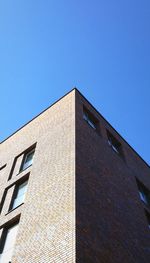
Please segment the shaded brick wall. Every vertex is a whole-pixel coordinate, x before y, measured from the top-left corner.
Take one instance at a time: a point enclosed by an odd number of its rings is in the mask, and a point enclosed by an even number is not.
[[[119,135],[87,101],[82,97],[80,93],[76,92],[76,255],[77,259],[76,262],[82,263],[150,263],[150,232],[144,212],[144,205],[139,198],[138,190],[136,185],[135,176],[138,178],[150,189],[150,169],[145,163]],[[124,151],[125,161],[114,152],[108,144],[107,140],[106,127],[121,143]],[[99,121],[100,134],[97,134],[83,118],[83,105],[92,112]]]

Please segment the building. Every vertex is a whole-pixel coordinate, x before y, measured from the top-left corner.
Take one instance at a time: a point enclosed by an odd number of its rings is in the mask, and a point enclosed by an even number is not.
[[[1,238],[0,245],[0,263],[108,263],[150,263],[150,167],[84,97],[77,89],[73,90],[9,137],[0,144],[0,234]]]

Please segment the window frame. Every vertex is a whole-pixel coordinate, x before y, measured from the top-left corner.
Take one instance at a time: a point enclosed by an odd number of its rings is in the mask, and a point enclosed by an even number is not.
[[[122,150],[122,145],[118,139],[116,139],[116,138],[109,130],[105,130],[107,131],[107,142],[109,146],[110,146],[113,151],[114,152],[119,156],[123,158],[124,158],[123,149]]]
[[[136,182],[138,190],[140,200],[147,206],[150,207],[150,191],[140,180],[136,178]]]
[[[97,132],[99,132],[99,121],[90,110],[88,110],[83,104],[83,109],[82,116],[83,120],[94,130]]]
[[[28,151],[24,152],[20,167],[19,172],[19,173],[27,169],[28,169],[31,165],[32,167],[33,162],[32,160],[32,164],[31,164],[28,166],[24,168],[23,167],[28,156],[30,154],[33,152],[33,156],[32,159],[33,159],[35,151],[35,148],[31,148],[33,149],[29,149]]]
[[[25,150],[15,157],[12,165],[10,173],[8,179],[9,180],[12,178],[13,174],[17,161],[18,158],[23,155],[20,167],[18,173],[17,172],[16,176],[22,172],[26,170],[24,168],[24,170],[21,170],[21,166],[25,155],[26,153],[31,151],[34,150],[35,151],[36,150],[36,146],[37,142],[35,143]],[[27,169],[29,167],[25,168]]]
[[[8,188],[10,188],[15,185],[15,186],[11,199],[9,207],[8,212],[9,213],[14,210],[21,206],[23,203],[24,205],[24,201],[17,206],[13,208],[13,206],[15,199],[16,199],[19,188],[19,186],[26,182],[27,182],[27,186],[28,185],[29,179],[29,173],[27,174],[22,178],[15,183],[16,184],[10,185],[12,186]]]
[[[20,214],[18,215],[12,220],[3,225],[2,228],[3,228],[0,240],[0,255],[2,255],[5,247],[5,243],[7,238],[7,234],[9,230],[10,229],[15,226],[18,225],[19,228]],[[17,235],[17,233],[15,239],[13,246],[13,250],[16,242]],[[7,262],[10,263],[11,263],[11,261]]]

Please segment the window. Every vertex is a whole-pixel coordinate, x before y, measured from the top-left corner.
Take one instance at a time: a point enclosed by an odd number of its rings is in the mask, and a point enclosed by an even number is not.
[[[21,172],[28,168],[28,167],[32,165],[33,161],[34,152],[35,152],[36,143],[34,144],[26,150],[18,155],[19,156],[16,156],[13,162],[10,173],[8,179],[9,180],[13,177],[17,175]]]
[[[26,181],[18,185],[16,185],[14,192],[14,193],[10,207],[9,211],[10,210],[13,210],[14,209],[20,205],[24,202],[25,196],[27,189],[28,180],[26,180]]]
[[[113,149],[113,151],[117,153],[119,155],[123,156],[123,154],[121,144],[109,131],[107,131],[108,141],[109,146]]]
[[[7,263],[11,262],[12,255],[14,246],[15,244],[18,228],[18,223],[16,223],[16,224],[8,228],[5,228],[3,231],[1,239],[0,248],[0,263]]]
[[[136,179],[139,192],[140,199],[147,205],[150,205],[150,191],[137,179]]]
[[[149,230],[150,228],[150,215],[145,209],[145,214],[147,219]]]
[[[20,170],[21,171],[25,170],[27,168],[32,165],[33,161],[33,157],[34,155],[35,149],[33,149],[29,152],[25,153],[23,159]]]
[[[97,129],[98,120],[86,109],[85,108],[84,106],[83,111],[83,118],[94,130],[98,130]]]
[[[8,180],[9,180],[13,177],[18,175],[18,174],[26,169],[30,166],[32,165],[33,161],[34,152],[35,152],[36,143],[34,144],[24,151],[19,154],[19,155],[15,157],[12,165]]]

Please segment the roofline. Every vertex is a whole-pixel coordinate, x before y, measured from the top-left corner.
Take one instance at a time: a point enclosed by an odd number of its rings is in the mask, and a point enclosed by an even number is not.
[[[93,106],[91,102],[89,102],[89,101],[76,87],[75,89],[88,103],[89,105],[90,103],[91,108],[92,106],[94,110],[102,117],[104,121],[108,123],[108,124],[121,138],[135,153],[150,169],[150,165],[139,155],[141,154],[138,154],[138,152],[125,140],[122,136],[109,122],[109,121],[106,120],[104,116],[103,118],[103,115]]]
[[[31,122],[41,115],[53,106],[58,102],[68,95],[69,94],[74,90],[78,92],[88,103],[89,104],[94,108],[94,109],[104,120],[121,138],[135,153],[150,169],[150,166],[137,152],[122,136],[103,116],[92,104],[76,87],[73,88],[64,95],[57,100],[49,106],[44,110],[37,115],[29,121],[14,132],[10,135],[0,142],[0,145],[10,138],[11,137],[22,129]]]
[[[14,132],[7,137],[3,140],[0,142],[0,146],[2,144],[11,137],[22,129],[31,122],[37,118],[53,106],[58,102],[68,95],[69,94],[74,90],[76,89],[75,87],[73,88],[64,95],[57,100],[41,112],[37,115],[34,117],[29,121],[19,128]]]

